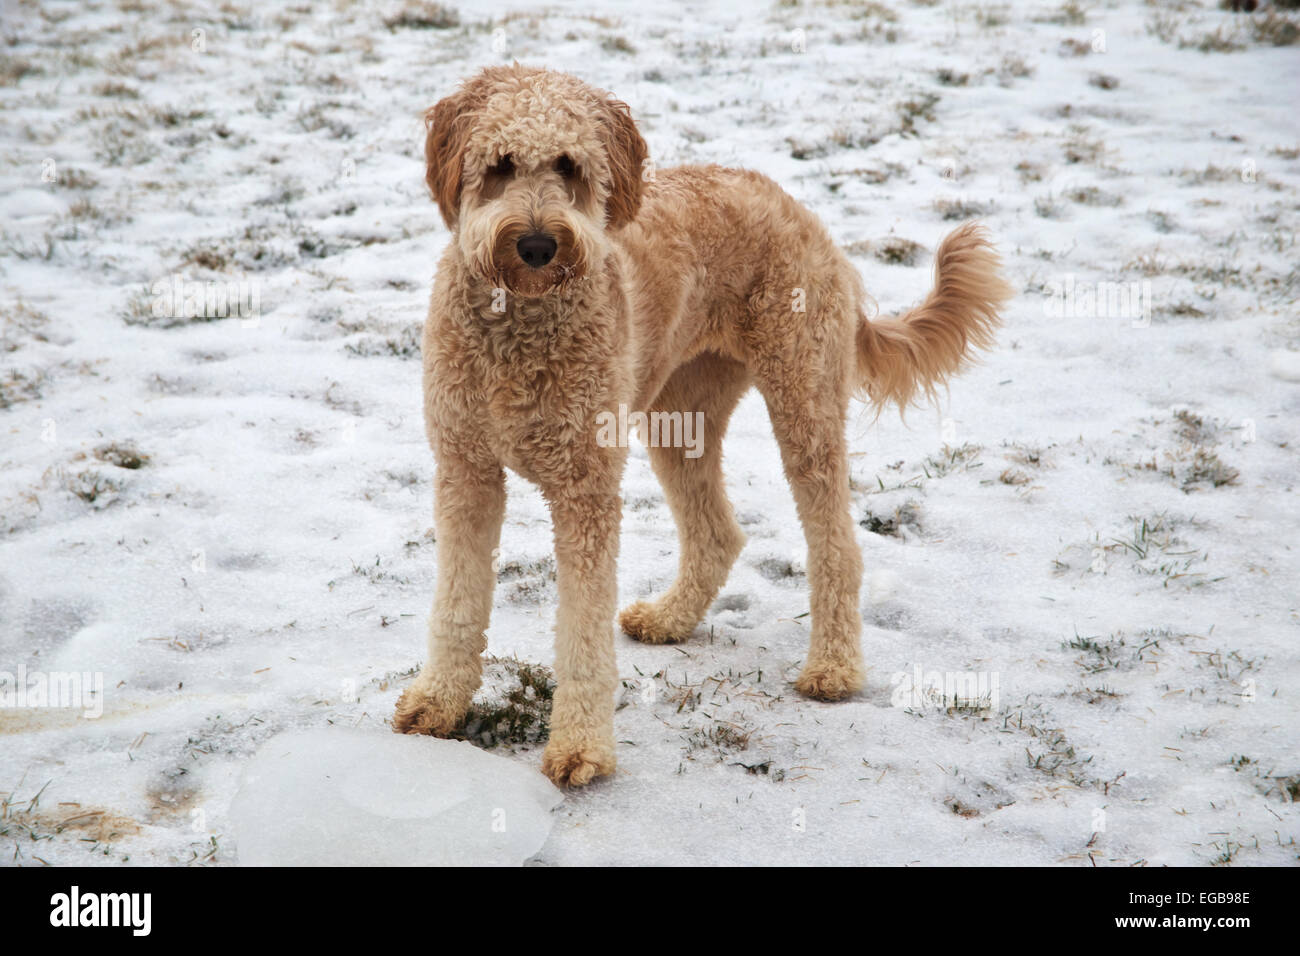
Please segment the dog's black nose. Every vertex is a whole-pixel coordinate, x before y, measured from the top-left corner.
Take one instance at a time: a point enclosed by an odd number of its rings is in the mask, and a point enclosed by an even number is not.
[[[551,261],[557,251],[557,242],[552,238],[540,233],[534,233],[522,237],[517,244],[517,250],[520,257],[531,268],[540,269]]]

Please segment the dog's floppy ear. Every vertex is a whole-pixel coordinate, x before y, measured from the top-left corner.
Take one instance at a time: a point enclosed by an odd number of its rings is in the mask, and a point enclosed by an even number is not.
[[[636,126],[625,103],[607,97],[601,104],[601,118],[602,137],[610,169],[606,207],[609,227],[616,228],[634,220],[641,202],[643,185],[643,169],[648,153],[647,147]]]
[[[461,195],[464,155],[472,124],[470,114],[469,96],[462,90],[443,99],[425,112],[424,117],[427,130],[425,147],[426,165],[426,182],[448,228],[454,231],[457,222]]]

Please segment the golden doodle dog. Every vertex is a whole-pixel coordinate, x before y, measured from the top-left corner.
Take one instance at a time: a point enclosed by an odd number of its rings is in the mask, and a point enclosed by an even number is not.
[[[538,485],[551,509],[557,570],[556,689],[543,770],[558,785],[583,785],[615,768],[614,732],[616,569],[626,448],[598,424],[619,411],[703,416],[707,431],[702,453],[656,442],[648,451],[677,525],[681,553],[676,580],[661,597],[626,607],[618,619],[625,633],[650,644],[688,639],[721,588],[745,541],[724,491],[720,447],[730,414],[751,385],[764,397],[806,537],[811,605],[811,642],[796,688],[811,698],[837,701],[864,684],[859,593],[863,567],[850,506],[845,430],[848,402],[856,394],[903,407],[943,382],[991,339],[1010,288],[999,275],[999,260],[977,225],[967,224],[945,238],[936,254],[934,287],[921,305],[899,317],[868,322],[860,275],[815,216],[760,173],[707,165],[654,170],[627,106],[570,75],[517,65],[487,68],[427,112],[427,183],[454,238],[440,259],[423,336],[424,404],[428,437],[435,455],[436,588],[425,665],[398,701],[393,725],[399,732],[447,735],[459,727],[480,684],[505,499],[505,467]]]

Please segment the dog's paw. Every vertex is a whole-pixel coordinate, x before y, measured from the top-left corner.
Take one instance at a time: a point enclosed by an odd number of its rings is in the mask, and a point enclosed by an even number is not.
[[[860,664],[830,661],[810,661],[805,666],[795,683],[795,687],[801,694],[814,699],[826,701],[840,700],[852,695],[862,688],[865,682],[865,675]]]
[[[612,745],[574,744],[562,744],[552,739],[545,748],[542,764],[543,773],[559,787],[574,787],[585,786],[598,776],[608,775],[614,771],[616,763]]]
[[[409,734],[422,734],[440,737],[448,737],[463,723],[467,708],[458,708],[440,696],[425,689],[412,686],[402,693],[397,703],[393,721],[394,732]]]
[[[672,620],[656,602],[638,601],[624,609],[619,616],[619,623],[624,632],[635,639],[650,644],[676,643],[686,640],[694,629],[694,624],[686,626],[679,621]]]

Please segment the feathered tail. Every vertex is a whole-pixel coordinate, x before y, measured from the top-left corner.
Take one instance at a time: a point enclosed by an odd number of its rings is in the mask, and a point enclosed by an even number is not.
[[[904,410],[921,395],[934,401],[937,389],[971,360],[975,349],[990,347],[1000,322],[999,307],[1013,296],[1013,290],[1000,274],[1001,261],[981,227],[972,221],[949,234],[940,245],[935,257],[934,286],[922,304],[900,316],[870,321],[864,316],[857,329],[857,365],[859,384],[878,408],[892,401]]]

